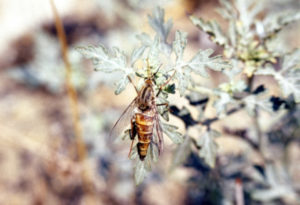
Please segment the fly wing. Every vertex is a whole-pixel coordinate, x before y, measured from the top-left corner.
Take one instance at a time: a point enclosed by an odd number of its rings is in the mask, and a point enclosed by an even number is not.
[[[159,153],[160,154],[162,153],[164,144],[163,133],[162,126],[161,128],[159,117],[157,110],[156,108],[155,117],[155,130],[157,138],[157,141]]]
[[[128,106],[123,112],[118,120],[113,127],[110,133],[109,138],[109,139],[113,141],[113,140],[117,138],[130,122],[134,114],[134,110],[136,106],[136,97]]]

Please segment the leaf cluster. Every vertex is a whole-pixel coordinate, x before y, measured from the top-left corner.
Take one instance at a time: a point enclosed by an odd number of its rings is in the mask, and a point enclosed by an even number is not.
[[[211,69],[219,71],[232,67],[220,56],[212,56],[213,49],[199,50],[190,60],[185,60],[184,51],[187,45],[187,33],[180,31],[176,31],[174,40],[169,43],[168,36],[172,27],[172,19],[165,22],[164,15],[164,11],[160,8],[156,8],[151,15],[148,16],[149,23],[156,34],[152,39],[149,34],[143,33],[136,36],[140,41],[141,45],[133,50],[129,58],[124,52],[117,48],[107,49],[102,45],[96,46],[80,47],[76,49],[85,57],[92,60],[95,70],[107,73],[119,73],[119,78],[116,84],[115,94],[120,94],[126,87],[129,83],[140,82],[139,85],[143,83],[148,74],[146,69],[150,67],[151,73],[154,74],[155,90],[159,93],[157,97],[157,103],[168,103],[167,99],[169,94],[174,94],[177,90],[183,96],[187,90],[193,86],[192,73],[197,74],[204,77],[208,77],[206,69]],[[162,123],[163,131],[176,144],[184,142],[182,136],[177,130],[175,126],[164,123]],[[136,178],[138,184],[144,176],[146,166],[142,165],[138,162],[136,170]],[[159,112],[164,119],[168,120],[168,112],[166,108],[159,108]],[[143,67],[138,67],[140,61],[143,63]]]

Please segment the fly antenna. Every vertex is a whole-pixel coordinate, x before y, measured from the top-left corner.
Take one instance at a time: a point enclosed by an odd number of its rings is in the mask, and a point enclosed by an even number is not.
[[[152,77],[154,77],[159,71],[162,66],[162,65],[161,63],[155,73],[153,73]]]
[[[147,58],[147,79],[151,79],[151,72],[150,67],[149,58]]]

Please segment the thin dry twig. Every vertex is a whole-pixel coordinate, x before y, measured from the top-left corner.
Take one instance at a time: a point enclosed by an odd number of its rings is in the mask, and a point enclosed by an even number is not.
[[[70,106],[72,110],[72,116],[73,124],[75,132],[76,139],[78,151],[78,154],[79,160],[83,160],[86,156],[86,150],[84,144],[82,140],[82,130],[80,122],[79,114],[78,101],[77,93],[71,81],[72,71],[70,62],[68,57],[67,48],[68,48],[64,28],[61,20],[59,16],[53,0],[50,0],[52,9],[55,19],[55,24],[59,41],[60,42],[62,55],[65,66],[66,72],[66,86],[68,97],[70,102]]]
[[[67,48],[68,48],[67,43],[66,36],[63,25],[53,0],[50,0],[52,11],[54,15],[55,20],[55,24],[59,41],[60,42],[62,55],[65,66],[66,72],[66,87],[72,113],[72,120],[75,133],[77,149],[78,158],[80,162],[84,162],[84,161],[86,157],[86,150],[82,135],[82,128],[80,122],[77,93],[71,81],[72,71],[70,62],[68,57]],[[92,192],[90,188],[91,182],[91,181],[88,176],[86,170],[83,170],[82,175],[83,184],[84,190],[87,194]]]

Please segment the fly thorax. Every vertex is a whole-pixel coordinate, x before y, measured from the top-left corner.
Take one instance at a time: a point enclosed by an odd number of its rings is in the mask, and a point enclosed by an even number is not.
[[[154,92],[151,86],[147,85],[141,91],[140,96],[139,94],[138,104],[138,108],[143,111],[145,111],[151,109],[154,101]]]

